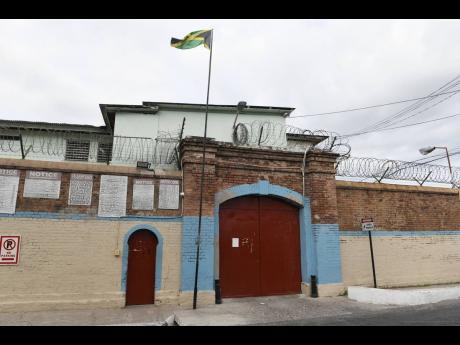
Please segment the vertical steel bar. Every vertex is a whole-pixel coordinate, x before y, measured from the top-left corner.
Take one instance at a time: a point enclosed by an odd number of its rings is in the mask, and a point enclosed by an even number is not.
[[[368,233],[369,237],[370,248],[372,264],[373,278],[374,284],[374,288],[377,288],[376,278],[375,267],[374,259],[373,248],[371,232],[369,229]]]
[[[198,228],[197,242],[196,240],[197,248],[196,253],[195,276],[194,284],[193,305],[193,309],[196,309],[198,277],[199,269],[200,242],[201,241],[200,237],[201,233],[202,219],[203,190],[204,186],[205,157],[207,130],[208,113],[209,95],[210,82],[211,70],[212,54],[213,40],[213,30],[211,30],[210,58],[209,59],[208,81],[207,90],[206,108],[205,115],[205,124],[203,140],[203,148],[202,159],[201,176],[200,199],[199,209]]]

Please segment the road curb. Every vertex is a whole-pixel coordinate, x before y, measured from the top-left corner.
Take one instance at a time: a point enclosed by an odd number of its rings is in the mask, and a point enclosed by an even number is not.
[[[423,289],[416,288],[412,289],[383,289],[355,286],[350,286],[348,289],[348,298],[360,302],[377,304],[400,305],[418,305],[436,303],[441,301],[460,298],[460,286],[450,287],[429,288]]]

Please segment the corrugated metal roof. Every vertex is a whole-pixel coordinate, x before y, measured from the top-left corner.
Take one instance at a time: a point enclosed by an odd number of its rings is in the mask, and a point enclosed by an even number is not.
[[[93,133],[108,134],[105,126],[101,126],[83,125],[75,124],[59,123],[43,122],[12,120],[6,120],[0,119],[0,128],[9,129],[28,129],[39,130],[50,129],[62,131],[69,131],[78,132]]]

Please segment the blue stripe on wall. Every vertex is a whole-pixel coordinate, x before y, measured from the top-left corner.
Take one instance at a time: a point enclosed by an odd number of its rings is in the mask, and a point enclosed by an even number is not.
[[[317,266],[317,278],[319,284],[339,283],[342,282],[341,267],[340,241],[339,234],[339,228],[338,224],[313,224],[313,234],[315,242]]]
[[[196,243],[198,232],[198,223],[199,217],[195,216],[183,216],[182,248],[181,267],[181,291],[190,291],[194,289],[195,270],[196,260]],[[198,290],[214,290],[214,216],[202,217],[201,231],[200,258],[199,263],[198,286]]]
[[[460,230],[439,230],[423,231],[425,230],[417,231],[402,231],[380,230],[375,230],[371,232],[373,237],[422,237],[443,236],[460,235]],[[361,237],[368,237],[368,231],[360,231],[358,230],[354,231],[348,230],[346,231],[340,231],[340,236]]]
[[[311,216],[310,201],[308,198],[304,198],[304,207],[299,210],[300,224],[301,265],[301,274],[303,282],[310,282],[311,275],[317,275],[317,260],[316,247],[314,239],[311,221]]]
[[[174,222],[181,221],[182,216],[136,216],[114,217],[100,217],[83,214],[59,213],[37,212],[17,212],[14,214],[0,214],[0,218],[31,218],[60,219],[83,220],[90,220],[113,221],[155,221]]]

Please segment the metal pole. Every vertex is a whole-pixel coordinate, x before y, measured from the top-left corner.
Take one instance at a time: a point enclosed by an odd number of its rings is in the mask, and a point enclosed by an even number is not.
[[[23,144],[22,134],[20,132],[19,136],[20,144],[22,159],[25,159],[25,156]]]
[[[377,288],[376,277],[375,270],[374,257],[373,250],[372,239],[371,232],[369,229],[368,233],[369,237],[370,248],[372,264],[373,278],[374,284],[374,288]]]
[[[198,232],[196,244],[197,244],[196,258],[195,277],[194,284],[193,305],[193,309],[196,309],[197,295],[198,276],[199,268],[200,240],[202,217],[203,190],[204,184],[204,178],[205,156],[206,143],[207,129],[208,111],[209,95],[210,82],[211,70],[212,54],[213,38],[213,30],[211,30],[211,42],[210,49],[209,68],[208,75],[207,96],[206,103],[205,120],[205,124],[203,140],[202,166],[201,171],[201,177],[200,198],[199,211],[198,228]]]
[[[450,159],[447,147],[445,147],[446,153],[446,154],[448,161],[449,169],[452,176],[452,171]]]

